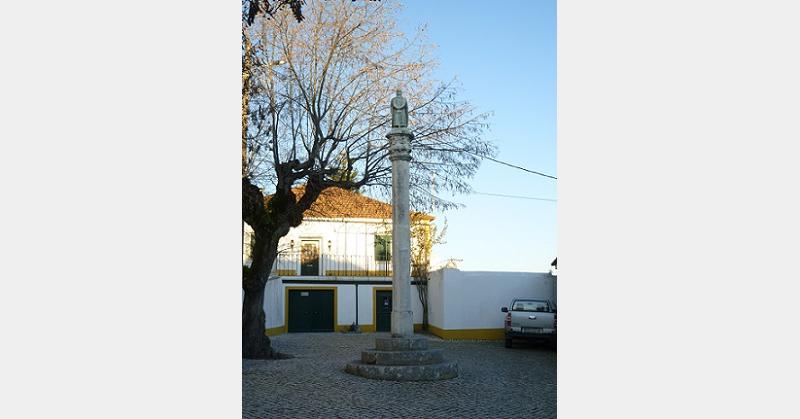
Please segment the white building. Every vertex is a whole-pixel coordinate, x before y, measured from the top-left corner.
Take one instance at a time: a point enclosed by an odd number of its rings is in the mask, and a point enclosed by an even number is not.
[[[280,255],[274,264],[272,276],[265,289],[266,334],[273,335],[290,332],[316,332],[346,331],[356,324],[362,332],[389,331],[391,315],[391,205],[353,192],[332,187],[324,191],[317,201],[305,214],[301,225],[292,229],[279,243]],[[428,289],[430,332],[446,339],[502,339],[504,317],[499,309],[519,297],[537,297],[555,300],[555,277],[549,273],[491,272],[468,272],[446,267],[431,273]],[[412,280],[411,297],[415,330],[420,330],[422,321],[422,305],[419,300],[417,283]],[[413,221],[423,231],[432,224],[433,216],[417,213],[412,215]]]
[[[268,334],[301,331],[345,331],[357,324],[362,331],[389,331],[391,307],[391,205],[357,193],[338,188],[327,188],[305,214],[301,225],[291,230],[279,243],[279,255],[273,268],[273,276],[267,284],[265,292],[265,308]],[[428,229],[435,217],[415,212],[411,217],[416,229]],[[421,323],[421,305],[416,294],[416,287],[412,286],[412,296],[416,323]],[[246,225],[245,264],[249,264],[247,247],[252,230]]]

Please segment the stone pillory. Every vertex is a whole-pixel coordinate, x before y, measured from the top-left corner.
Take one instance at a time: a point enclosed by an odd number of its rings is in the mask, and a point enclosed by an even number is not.
[[[394,248],[392,254],[392,268],[393,272],[392,293],[391,338],[376,338],[376,349],[363,351],[361,360],[348,363],[345,369],[349,373],[369,378],[399,381],[439,380],[453,378],[459,374],[456,363],[445,362],[441,349],[428,349],[428,339],[414,335],[410,293],[410,256],[409,165],[411,158],[411,142],[414,136],[408,128],[408,104],[399,89],[390,104],[392,119],[392,127],[387,136],[389,140],[390,159],[392,163],[392,240]]]
[[[391,332],[393,337],[403,337],[408,338],[413,336],[413,317],[410,298],[410,234],[409,211],[409,165],[411,158],[411,149],[410,142],[413,136],[408,128],[408,105],[400,90],[396,90],[396,97],[391,100],[392,122],[392,128],[387,137],[390,142],[390,159],[392,163],[392,240],[394,248],[392,259],[393,275]]]

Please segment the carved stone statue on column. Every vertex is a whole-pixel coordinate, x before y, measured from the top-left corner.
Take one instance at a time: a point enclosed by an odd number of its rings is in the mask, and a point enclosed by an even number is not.
[[[392,128],[408,128],[408,105],[406,99],[402,96],[402,92],[398,89],[396,92],[396,97],[392,98],[391,103]]]

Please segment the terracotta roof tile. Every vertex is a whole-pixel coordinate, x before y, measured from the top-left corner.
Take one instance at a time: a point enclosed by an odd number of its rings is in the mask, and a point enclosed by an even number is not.
[[[329,218],[361,218],[392,219],[392,209],[390,204],[344,189],[336,187],[324,189],[313,205],[304,213],[304,217]],[[419,212],[412,212],[412,218],[422,220],[433,220],[435,216]],[[304,188],[300,187],[293,189],[298,199],[302,196]],[[265,201],[269,200],[271,195],[266,197]]]

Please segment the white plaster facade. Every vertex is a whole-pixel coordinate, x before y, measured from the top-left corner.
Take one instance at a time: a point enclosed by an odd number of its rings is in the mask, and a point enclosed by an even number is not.
[[[430,302],[429,323],[437,328],[445,330],[496,329],[503,328],[504,315],[500,311],[500,307],[509,306],[513,298],[542,298],[551,300],[556,306],[556,282],[554,277],[548,273],[461,271],[457,269],[442,269],[432,272],[428,290]]]
[[[307,215],[301,225],[292,229],[279,242],[280,255],[273,268],[273,273],[265,288],[264,306],[267,334],[285,333],[288,326],[288,290],[328,289],[334,291],[334,330],[345,331],[356,322],[363,331],[375,331],[375,289],[392,290],[391,261],[384,256],[376,256],[376,236],[391,236],[392,219],[357,217],[316,217]],[[446,338],[498,339],[502,337],[503,318],[500,308],[509,305],[513,298],[528,297],[546,298],[556,302],[556,277],[548,273],[500,272],[471,272],[450,268],[443,268],[433,272],[428,287],[430,330]],[[422,323],[422,306],[418,299],[418,287],[412,284],[410,298],[413,323],[417,325]],[[357,200],[366,205],[389,205],[374,200],[340,194],[338,199],[345,199],[332,205],[333,211]],[[306,259],[301,263],[303,245],[313,246],[318,266],[309,268]],[[427,216],[415,222],[430,224],[432,217]],[[246,264],[249,251],[246,238],[244,259]],[[253,233],[249,226],[245,226],[246,236]],[[380,213],[381,207],[374,211]]]
[[[556,278],[548,273],[463,271],[447,268],[432,272],[428,287],[429,303],[429,323],[434,333],[443,333],[445,338],[474,338],[496,339],[502,331],[504,315],[500,312],[500,308],[509,305],[514,298],[544,298],[552,300],[556,304]],[[336,330],[345,331],[356,321],[356,287],[358,290],[358,323],[363,331],[374,331],[375,289],[391,290],[391,281],[387,278],[348,278],[360,282],[357,288],[355,284],[341,284],[320,283],[324,278],[303,278],[276,277],[268,281],[265,291],[264,308],[266,315],[266,328],[270,334],[284,333],[286,324],[286,287],[293,289],[336,288]],[[411,285],[411,299],[414,325],[422,324],[422,306],[419,300],[417,286]],[[303,283],[284,283],[284,280],[299,281]],[[376,280],[384,281],[380,284],[367,283]]]
[[[391,220],[375,218],[334,218],[306,217],[299,227],[292,228],[279,242],[279,250],[284,255],[277,260],[272,275],[265,288],[264,308],[266,316],[266,328],[270,334],[284,332],[286,325],[286,289],[335,289],[336,330],[344,330],[356,323],[365,331],[374,330],[375,289],[391,290],[391,260],[377,260],[375,253],[375,236],[391,236]],[[318,244],[320,265],[318,275],[302,275],[298,258],[303,242],[314,241]],[[422,324],[422,310],[416,286],[411,285],[411,301],[414,324]],[[245,223],[245,242],[243,259],[245,264],[250,264],[248,244],[252,229]],[[430,224],[431,220],[418,220],[422,225]],[[356,308],[356,288],[358,292],[358,308]]]
[[[287,287],[293,289],[336,288],[335,308],[336,312],[336,330],[346,330],[356,322],[356,284],[315,284],[314,279],[302,284],[284,284],[281,278],[276,278],[267,282],[265,290],[264,308],[266,316],[266,323],[265,328],[272,333],[282,333],[286,330],[278,330],[286,327],[285,291]],[[374,297],[376,289],[391,290],[391,280],[383,284],[358,284],[358,323],[361,329],[367,331],[374,331],[375,327],[374,321],[375,303]],[[411,290],[412,307],[415,324],[422,324],[422,307],[417,292],[417,287],[412,285]],[[362,281],[367,282],[367,278]]]
[[[380,260],[375,254],[375,236],[392,236],[391,220],[370,218],[318,218],[308,217],[298,226],[290,229],[289,233],[279,241],[279,249],[281,253],[273,270],[285,271],[297,265],[296,254],[300,252],[304,242],[312,241],[316,242],[320,253],[321,270],[318,276],[371,276],[356,271],[383,271],[391,273],[391,261]],[[245,239],[243,264],[250,265],[249,246],[252,229],[245,223]],[[325,267],[332,271],[354,271],[349,274],[327,273]],[[429,220],[423,220],[416,223],[431,224]],[[299,266],[297,269],[296,275],[300,275]],[[415,240],[412,236],[412,247]],[[286,272],[280,273],[287,276]]]

